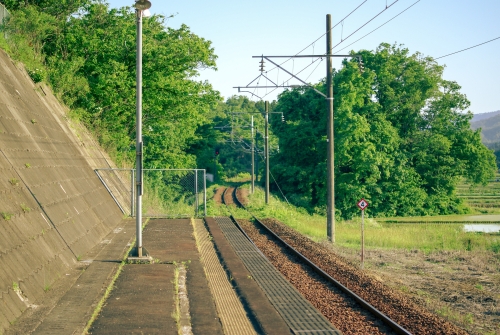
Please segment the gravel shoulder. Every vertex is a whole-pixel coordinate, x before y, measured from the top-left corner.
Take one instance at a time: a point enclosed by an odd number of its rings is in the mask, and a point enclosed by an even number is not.
[[[347,260],[330,249],[307,238],[274,219],[265,219],[261,221],[289,244],[349,289],[413,334],[444,335],[454,334],[459,335],[467,334],[467,332],[417,304],[406,294],[390,287],[381,280],[376,279]]]

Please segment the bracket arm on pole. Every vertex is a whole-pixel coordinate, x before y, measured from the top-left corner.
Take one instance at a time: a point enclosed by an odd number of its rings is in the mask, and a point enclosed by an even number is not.
[[[300,81],[300,82],[316,91],[317,93],[326,98],[327,96],[323,93],[318,90],[311,85],[302,80],[287,70],[266,57],[263,57],[273,64],[284,71],[290,75],[294,78]]]

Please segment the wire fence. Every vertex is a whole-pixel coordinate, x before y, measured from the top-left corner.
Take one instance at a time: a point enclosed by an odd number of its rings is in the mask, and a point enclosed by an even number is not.
[[[142,198],[142,209],[143,217],[164,217],[168,218],[185,217],[200,217],[206,215],[206,171],[201,169],[143,169],[143,176],[144,190]],[[135,217],[135,211],[136,198],[135,189],[136,169],[96,169],[95,172],[121,210],[125,215]]]
[[[3,21],[9,17],[10,17],[10,14],[7,10],[4,5],[0,3],[0,26],[5,22]],[[4,30],[4,37],[7,38],[7,34]]]
[[[10,14],[7,10],[4,5],[0,3],[0,25],[4,23],[4,19],[7,19],[10,15]]]
[[[8,18],[10,15],[10,14],[7,10],[4,5],[0,3],[0,24],[2,24],[4,19]]]

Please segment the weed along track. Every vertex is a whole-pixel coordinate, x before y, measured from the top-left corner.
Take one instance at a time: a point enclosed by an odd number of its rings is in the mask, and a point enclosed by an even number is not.
[[[255,216],[253,221],[232,218],[253,242],[271,262],[304,297],[314,306],[338,329],[344,334],[425,334],[431,335],[442,334],[468,334],[465,331],[421,308],[404,296],[365,274],[326,248],[314,242],[274,219],[258,220]],[[240,192],[236,189],[228,188],[221,197],[230,211],[230,203],[242,207],[238,197]]]

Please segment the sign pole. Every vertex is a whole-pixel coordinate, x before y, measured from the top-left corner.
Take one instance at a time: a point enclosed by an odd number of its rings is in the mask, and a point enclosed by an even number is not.
[[[365,268],[364,267],[364,210],[362,210],[361,213],[361,269]]]
[[[364,213],[369,204],[366,200],[362,198],[360,201],[358,201],[357,205],[361,211],[361,264],[360,268],[363,269],[364,267]]]

